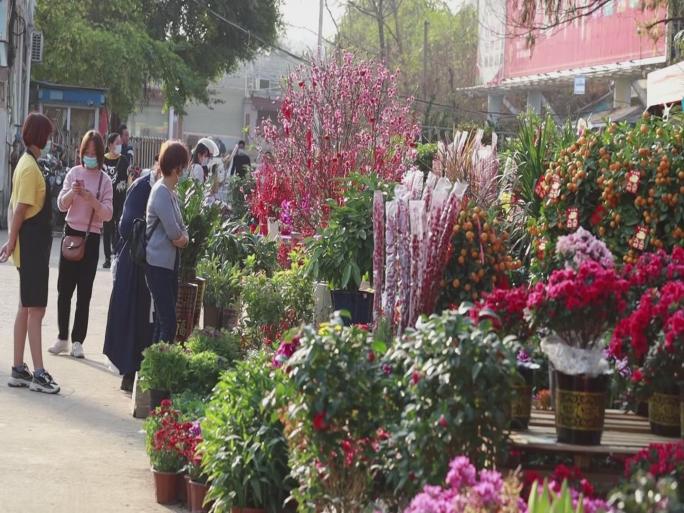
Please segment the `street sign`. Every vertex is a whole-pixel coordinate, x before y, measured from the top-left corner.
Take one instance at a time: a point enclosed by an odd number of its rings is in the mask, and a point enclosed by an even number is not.
[[[586,84],[586,77],[582,76],[576,76],[574,80],[574,95],[583,95],[585,94]]]

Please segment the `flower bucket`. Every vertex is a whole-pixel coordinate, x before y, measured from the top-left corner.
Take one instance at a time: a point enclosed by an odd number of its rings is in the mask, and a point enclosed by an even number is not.
[[[219,329],[221,328],[220,319],[220,311],[217,306],[209,305],[204,305],[204,319],[203,323],[205,329],[210,328]]]
[[[518,363],[517,369],[521,379],[517,384],[513,385],[513,395],[511,405],[511,429],[521,431],[527,429],[531,415],[532,403],[532,393],[534,382],[534,373],[538,366],[533,364]]]
[[[649,421],[652,433],[660,436],[677,438],[681,436],[680,417],[680,394],[676,387],[674,386],[666,390],[660,390],[653,393],[649,400]]]
[[[180,342],[184,342],[191,336],[194,326],[194,317],[198,286],[194,283],[181,282],[179,286],[178,295],[176,306],[177,326],[176,337],[176,341]]]
[[[179,489],[183,484],[183,473],[177,473],[159,472],[153,469],[152,472],[154,477],[156,500],[158,504],[169,505],[177,503],[179,495]]]
[[[150,411],[154,411],[158,407],[160,406],[162,401],[166,399],[169,399],[171,395],[169,391],[163,390],[151,389],[149,391],[150,403],[149,405]]]
[[[195,303],[195,307],[193,321],[193,327],[199,327],[200,316],[202,309],[206,284],[206,279],[197,276],[193,282],[197,285],[197,294]]]
[[[209,488],[207,484],[198,483],[193,481],[189,481],[189,503],[188,508],[191,513],[206,513],[209,511],[209,507],[204,506],[205,497]]]
[[[594,377],[583,375],[568,375],[556,370],[554,374],[556,386],[554,397],[555,422],[558,442],[579,445],[600,445],[604,424],[609,375],[605,374]]]
[[[333,290],[331,294],[333,310],[338,311],[345,310],[351,315],[351,319],[348,317],[343,317],[343,321],[345,325],[356,324],[371,324],[373,319],[373,300],[374,294],[370,292],[338,290]]]

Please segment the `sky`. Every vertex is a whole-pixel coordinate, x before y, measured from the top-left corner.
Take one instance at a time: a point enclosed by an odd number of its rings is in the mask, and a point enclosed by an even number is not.
[[[285,33],[284,37],[286,45],[296,51],[314,50],[317,43],[317,34],[319,18],[319,10],[320,0],[283,0],[282,10]],[[330,13],[327,9],[324,13],[323,34],[325,38],[332,39],[335,33],[335,25],[331,17],[330,12],[339,20],[343,13],[347,0],[326,0]],[[446,0],[454,10],[468,0]]]

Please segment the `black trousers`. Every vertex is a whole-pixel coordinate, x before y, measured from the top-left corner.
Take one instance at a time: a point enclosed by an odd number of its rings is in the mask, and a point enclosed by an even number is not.
[[[99,255],[100,235],[91,233],[87,238],[84,258],[80,261],[74,262],[66,260],[60,255],[58,283],[58,316],[59,340],[69,340],[69,327],[72,299],[75,289],[77,294],[76,308],[73,329],[71,335],[72,342],[84,343],[87,332],[89,317],[89,310],[94,280],[98,265]],[[65,230],[66,235],[86,235],[82,232],[77,231],[66,225]]]
[[[113,248],[116,248],[119,238],[119,220],[114,218],[112,220],[103,224],[103,232],[102,237],[104,248],[103,247],[106,260],[111,260]],[[99,236],[98,238],[98,245],[99,243]]]

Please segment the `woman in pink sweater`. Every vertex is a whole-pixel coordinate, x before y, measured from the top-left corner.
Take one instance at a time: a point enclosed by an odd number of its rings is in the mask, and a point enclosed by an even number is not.
[[[53,354],[61,354],[69,351],[69,327],[71,304],[74,290],[77,290],[77,301],[73,329],[71,333],[72,348],[71,355],[77,358],[84,358],[82,345],[86,337],[93,284],[98,265],[100,238],[103,224],[112,218],[113,209],[112,202],[113,194],[112,183],[107,174],[102,171],[104,160],[104,141],[97,131],[89,131],[82,139],[80,151],[82,165],[72,168],[67,175],[61,192],[58,197],[58,206],[61,212],[66,212],[65,236],[72,235],[86,237],[84,258],[79,261],[70,261],[60,256],[58,284],[58,320],[59,332],[58,339],[48,351]]]

